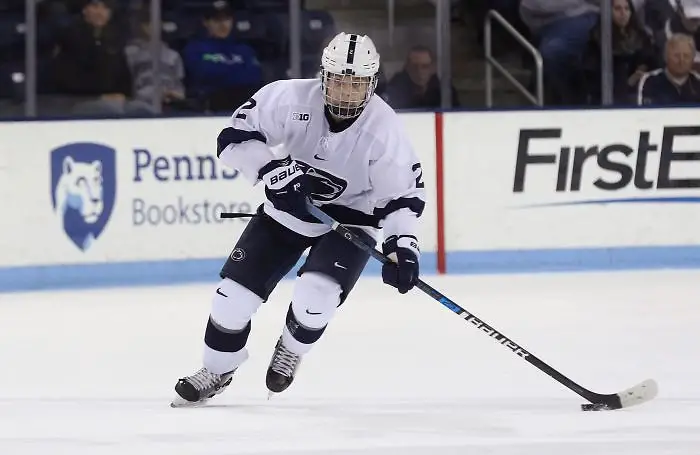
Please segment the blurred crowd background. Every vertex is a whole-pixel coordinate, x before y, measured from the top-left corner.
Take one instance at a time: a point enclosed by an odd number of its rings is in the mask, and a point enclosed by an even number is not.
[[[442,108],[479,109],[538,105],[552,106],[631,105],[674,105],[700,103],[700,58],[695,51],[700,40],[700,0],[0,0],[0,114],[3,118],[183,115],[228,114],[265,83],[282,78],[318,76],[320,53],[330,38],[340,31],[369,34],[383,57],[377,93],[396,109],[429,110]]]

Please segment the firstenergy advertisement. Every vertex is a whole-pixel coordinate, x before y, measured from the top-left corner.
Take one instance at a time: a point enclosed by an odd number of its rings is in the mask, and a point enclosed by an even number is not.
[[[448,250],[477,250],[682,245],[700,244],[700,117],[693,109],[487,113],[450,115],[445,118],[445,176]]]

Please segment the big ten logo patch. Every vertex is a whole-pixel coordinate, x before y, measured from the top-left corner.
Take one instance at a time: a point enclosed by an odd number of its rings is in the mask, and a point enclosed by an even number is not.
[[[292,115],[292,120],[303,121],[309,121],[310,119],[310,114],[308,113],[293,112]]]
[[[114,149],[104,145],[92,143],[72,143],[57,148],[51,151],[51,192],[53,208],[67,237],[82,251],[87,250],[105,229],[113,210],[116,194],[116,153]]]

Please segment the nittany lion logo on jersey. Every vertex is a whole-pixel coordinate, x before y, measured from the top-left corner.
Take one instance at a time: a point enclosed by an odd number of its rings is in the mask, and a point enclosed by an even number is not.
[[[299,165],[305,174],[314,177],[313,188],[311,194],[312,199],[323,202],[329,202],[338,198],[347,188],[347,181],[326,171],[313,167],[301,161],[296,160]]]
[[[103,145],[91,143],[73,143],[54,149],[51,153],[51,189],[53,208],[68,238],[81,250],[86,251],[103,231],[111,215],[115,200],[116,190],[116,154],[114,149]]]

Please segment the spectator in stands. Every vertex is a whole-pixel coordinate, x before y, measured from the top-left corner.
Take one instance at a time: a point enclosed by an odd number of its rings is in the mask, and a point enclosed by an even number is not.
[[[409,50],[403,70],[393,76],[387,84],[382,96],[393,109],[413,109],[417,108],[432,109],[441,107],[441,91],[440,82],[437,76],[434,56],[431,50],[424,46],[415,46]],[[452,86],[452,107],[459,107],[459,102],[456,91]]]
[[[246,101],[263,83],[262,70],[255,52],[251,47],[235,40],[231,35],[233,24],[233,12],[225,0],[216,0],[205,14],[204,20],[207,36],[194,39],[187,44],[183,52],[189,92],[201,100],[208,111],[230,111]]]
[[[675,3],[676,9],[666,21],[663,31],[659,35],[658,52],[665,52],[666,48],[666,42],[672,35],[679,34],[684,34],[694,38],[696,50],[700,45],[700,0],[669,0],[670,2]],[[696,56],[695,65],[696,70],[700,69],[700,56]]]
[[[112,22],[112,7],[108,0],[89,0],[84,3],[81,18],[59,34],[53,60],[53,73],[57,91],[64,94],[82,97],[91,100],[79,104],[75,107],[76,113],[89,114],[106,112],[121,107],[131,92],[131,80],[124,53],[125,37],[120,28]]]
[[[638,105],[669,105],[700,104],[700,75],[692,71],[693,62],[696,55],[696,50],[693,38],[684,34],[675,34],[666,43],[666,68],[653,71],[644,75],[639,85],[638,98]]]
[[[660,64],[655,57],[655,53],[650,36],[642,25],[631,0],[609,0],[612,4],[613,95],[615,104],[635,104],[637,97],[637,86],[642,76],[649,70],[658,68]],[[601,100],[601,27],[600,22],[593,30],[586,60],[587,64],[590,103],[599,104]]]
[[[149,10],[144,10],[139,13],[137,36],[126,48],[125,52],[133,83],[133,99],[128,107],[130,111],[140,109],[153,112],[153,102],[156,92],[156,79],[153,73],[153,57],[151,47],[151,27]],[[177,104],[185,99],[184,76],[184,66],[180,55],[168,46],[166,42],[161,42],[160,48],[159,69],[158,76],[160,84],[162,107],[165,112],[170,107]]]
[[[600,9],[600,0],[522,0],[520,10],[523,21],[529,28],[537,43],[544,62],[544,74],[546,93],[545,102],[549,104],[564,105],[575,105],[587,102],[584,90],[583,57],[589,41],[591,31],[598,21]]]

